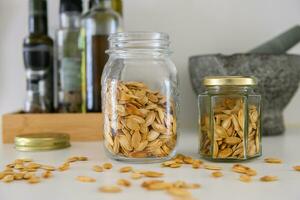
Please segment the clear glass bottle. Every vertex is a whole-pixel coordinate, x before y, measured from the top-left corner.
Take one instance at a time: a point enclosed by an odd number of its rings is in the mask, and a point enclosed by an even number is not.
[[[84,55],[83,56],[82,76],[83,94],[82,93],[85,106],[84,109],[88,112],[101,112],[101,77],[104,66],[108,59],[108,55],[105,54],[105,50],[107,50],[109,45],[107,39],[109,34],[117,32],[121,30],[121,18],[116,12],[112,10],[111,5],[111,0],[94,0],[92,6],[91,10],[84,14],[82,18],[82,34],[84,39],[83,46]]]
[[[261,146],[261,96],[253,91],[253,89],[257,84],[256,79],[252,77],[234,76],[218,76],[214,77],[205,77],[203,83],[206,89],[204,93],[199,95],[199,112],[200,152],[203,157],[213,160],[227,161],[242,160],[246,160],[250,158],[261,156],[262,149]]]
[[[57,69],[58,77],[57,75],[58,95],[58,112],[81,112],[82,101],[81,80],[81,49],[79,48],[80,30],[80,21],[82,9],[82,4],[81,0],[61,0],[60,5],[60,27],[57,31],[56,36],[56,45]]]
[[[177,127],[178,101],[178,81],[176,68],[170,58],[169,41],[169,37],[166,33],[146,32],[113,33],[109,38],[111,48],[107,51],[110,55],[102,76],[102,96],[104,119],[104,142],[106,151],[110,158],[131,162],[152,162],[163,161],[169,159],[175,155],[178,135]]]
[[[47,16],[47,4],[46,0],[29,0],[29,36],[26,37],[23,42],[23,54],[24,62],[26,73],[26,99],[24,108],[24,112],[32,113],[36,113],[53,112],[53,45],[53,40],[47,35],[48,31]]]

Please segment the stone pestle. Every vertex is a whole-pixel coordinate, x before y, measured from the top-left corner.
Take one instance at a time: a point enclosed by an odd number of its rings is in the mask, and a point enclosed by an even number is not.
[[[278,54],[285,54],[286,52],[300,41],[300,26],[298,25],[297,25],[293,27],[284,32],[270,40],[249,51],[249,53],[259,53]]]

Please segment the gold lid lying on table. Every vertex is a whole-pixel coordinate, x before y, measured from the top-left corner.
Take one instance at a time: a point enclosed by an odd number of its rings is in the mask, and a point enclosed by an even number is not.
[[[203,83],[206,86],[245,86],[252,86],[257,85],[257,80],[255,77],[245,76],[208,76],[204,78]]]
[[[66,148],[70,146],[70,137],[68,134],[58,133],[39,133],[35,134],[25,134],[19,135],[15,137],[15,148],[20,151],[42,151]]]

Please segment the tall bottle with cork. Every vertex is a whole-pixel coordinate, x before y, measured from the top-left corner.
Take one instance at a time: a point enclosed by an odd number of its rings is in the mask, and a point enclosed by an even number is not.
[[[82,4],[81,0],[60,0],[60,27],[56,33],[56,50],[57,70],[58,100],[58,108],[59,112],[81,112],[82,101],[81,90],[81,50],[79,46],[81,14],[82,10]]]
[[[24,62],[26,73],[26,80],[27,84],[26,93],[26,98],[24,110],[26,112],[32,113],[53,112],[53,40],[48,36],[47,19],[47,4],[46,0],[29,0],[29,36],[26,37],[23,42],[23,54]]]
[[[82,20],[82,30],[81,32],[83,40],[82,44],[84,52],[82,66],[82,81],[83,97],[84,103],[83,110],[87,112],[101,112],[101,77],[103,69],[105,64],[108,59],[108,55],[104,53],[108,48],[108,43],[107,39],[109,34],[114,33],[120,31],[122,26],[121,21],[120,15],[112,9],[112,4],[111,0],[93,0],[91,9],[87,13],[83,15]]]

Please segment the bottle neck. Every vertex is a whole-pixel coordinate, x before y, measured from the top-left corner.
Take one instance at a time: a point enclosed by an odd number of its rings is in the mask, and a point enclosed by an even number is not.
[[[60,26],[63,28],[80,28],[80,18],[81,16],[79,12],[65,12],[60,14]]]
[[[108,9],[112,8],[112,4],[111,0],[94,0],[92,5],[92,9],[93,9],[97,8]]]
[[[40,34],[47,35],[48,31],[47,16],[46,14],[42,15],[30,15],[29,18],[29,33],[32,34]]]

